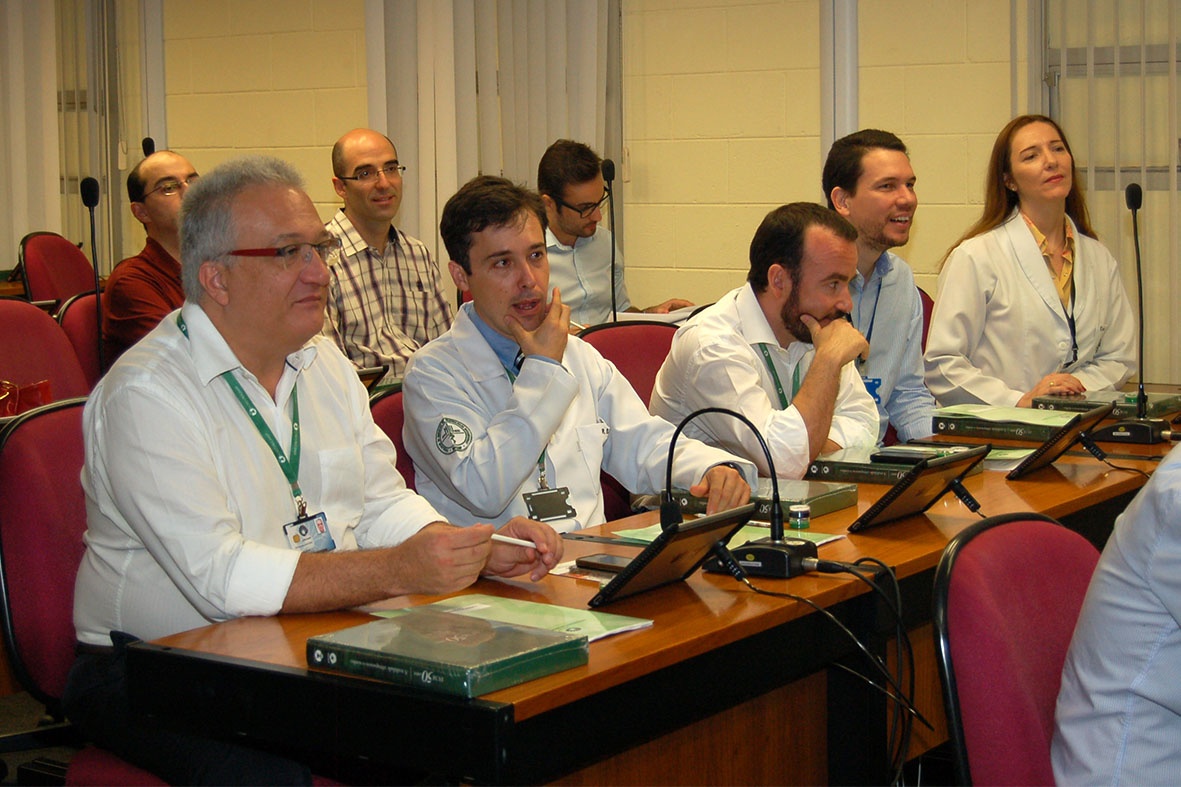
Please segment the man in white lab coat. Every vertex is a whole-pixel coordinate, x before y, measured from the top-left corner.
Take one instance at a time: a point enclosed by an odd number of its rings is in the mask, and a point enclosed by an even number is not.
[[[461,310],[449,332],[416,352],[404,377],[406,447],[415,463],[419,491],[452,523],[500,522],[525,513],[562,531],[600,524],[605,520],[599,472],[606,471],[634,493],[661,491],[674,426],[651,415],[625,378],[594,349],[568,333],[570,312],[556,287],[551,296],[545,238],[546,213],[539,195],[501,178],[481,176],[466,184],[444,207],[440,230],[450,256],[449,270],[457,286],[473,297]],[[754,465],[689,439],[677,440],[672,482],[708,499],[710,512],[745,504],[755,475]]]

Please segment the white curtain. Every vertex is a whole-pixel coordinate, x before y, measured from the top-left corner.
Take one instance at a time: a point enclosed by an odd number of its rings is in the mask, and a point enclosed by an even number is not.
[[[0,190],[0,270],[16,266],[20,239],[29,232],[39,230],[61,231],[61,213],[56,73],[54,4],[40,0],[4,0],[0,5],[0,116],[0,168],[6,182]]]
[[[618,108],[608,110],[609,79],[618,80],[618,60],[618,5],[610,0],[370,0],[367,11],[371,124],[389,133],[407,170],[407,186],[397,224],[426,243],[441,261],[447,258],[438,237],[438,219],[445,201],[465,182],[478,174],[497,174],[535,187],[537,161],[555,139],[566,137],[585,142],[605,156],[618,155],[607,148],[620,139]]]
[[[1181,336],[1175,329],[1175,305],[1181,296],[1181,192],[1179,188],[1181,124],[1179,49],[1181,45],[1181,0],[1090,0],[1083,2],[1048,0],[1045,4],[1045,73],[1050,114],[1061,122],[1069,136],[1094,226],[1100,238],[1120,261],[1130,299],[1137,301],[1131,215],[1125,203],[1125,188],[1130,182],[1142,185],[1143,207],[1139,214],[1144,284],[1145,368],[1141,371],[1145,382],[1181,383]]]

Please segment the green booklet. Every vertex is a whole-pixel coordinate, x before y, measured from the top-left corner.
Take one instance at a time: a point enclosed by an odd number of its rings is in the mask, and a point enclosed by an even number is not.
[[[731,538],[729,544],[738,545],[769,536],[769,525],[749,524],[739,529]],[[785,537],[802,539],[814,542],[817,546],[843,538],[844,534],[831,534],[815,532],[810,529],[799,530],[785,527]],[[656,538],[662,530],[661,525],[659,523],[643,528],[616,531],[616,536],[650,542]]]
[[[533,627],[561,633],[583,635],[591,642],[618,633],[652,627],[653,620],[634,617],[480,594],[457,595],[423,607],[484,619]],[[385,611],[374,613],[380,616],[387,616],[394,613]]]
[[[563,633],[449,612],[427,606],[398,610],[384,619],[309,638],[306,646],[307,662],[312,667],[373,678],[426,691],[470,698],[588,663],[588,640],[584,635]]]
[[[936,410],[932,419],[933,432],[943,434],[990,438],[1045,440],[1077,414],[1068,412],[1029,408],[966,404],[944,407]]]
[[[791,505],[809,504],[813,519],[844,508],[856,506],[858,499],[858,490],[854,483],[833,483],[811,480],[779,479],[780,509],[785,520]],[[752,516],[755,521],[769,521],[772,506],[773,490],[771,478],[759,477],[756,488],[752,489],[751,500],[756,503],[756,509]],[[705,514],[709,499],[690,495],[687,490],[674,489],[672,493],[685,514]],[[654,507],[659,507],[658,499]]]

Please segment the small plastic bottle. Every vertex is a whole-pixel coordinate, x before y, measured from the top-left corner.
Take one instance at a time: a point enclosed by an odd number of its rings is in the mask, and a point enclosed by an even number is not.
[[[790,506],[789,511],[789,525],[790,529],[802,530],[810,528],[810,506],[806,504],[799,504]]]

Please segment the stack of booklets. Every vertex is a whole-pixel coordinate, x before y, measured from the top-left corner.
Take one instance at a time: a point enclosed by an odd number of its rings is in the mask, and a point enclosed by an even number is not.
[[[935,433],[958,436],[1039,441],[1044,441],[1076,415],[1072,412],[1031,408],[980,405],[957,405],[937,409],[932,420]]]
[[[873,448],[854,448],[842,449],[819,456],[811,465],[805,475],[806,479],[822,479],[835,482],[858,483],[894,484],[913,468],[914,464],[922,459],[939,457],[966,450],[972,446],[949,444],[945,446],[921,445],[899,445],[881,449]],[[981,472],[982,467],[978,464],[970,470],[969,475]]]
[[[470,698],[588,663],[588,641],[611,634],[652,625],[650,620],[484,595],[462,595],[429,605],[382,612],[383,619],[307,639],[307,662],[312,667],[368,677],[438,693]]]
[[[779,479],[780,507],[785,520],[791,505],[806,504],[810,506],[812,519],[844,508],[856,506],[858,498],[857,487],[852,483],[831,483],[820,481]],[[770,517],[773,494],[771,478],[760,478],[756,488],[752,493],[752,499],[756,504],[756,509],[751,518],[757,521],[767,521]],[[683,490],[674,490],[673,495],[681,506],[682,513],[703,514],[706,510],[707,498],[696,497]]]
[[[1111,402],[1116,403],[1111,417],[1118,419],[1137,417],[1137,394],[1133,392],[1096,391],[1072,396],[1043,396],[1033,398],[1033,405],[1039,409],[1083,412]],[[1146,393],[1147,401],[1146,418],[1157,418],[1181,411],[1181,394],[1173,393],[1150,393]]]

